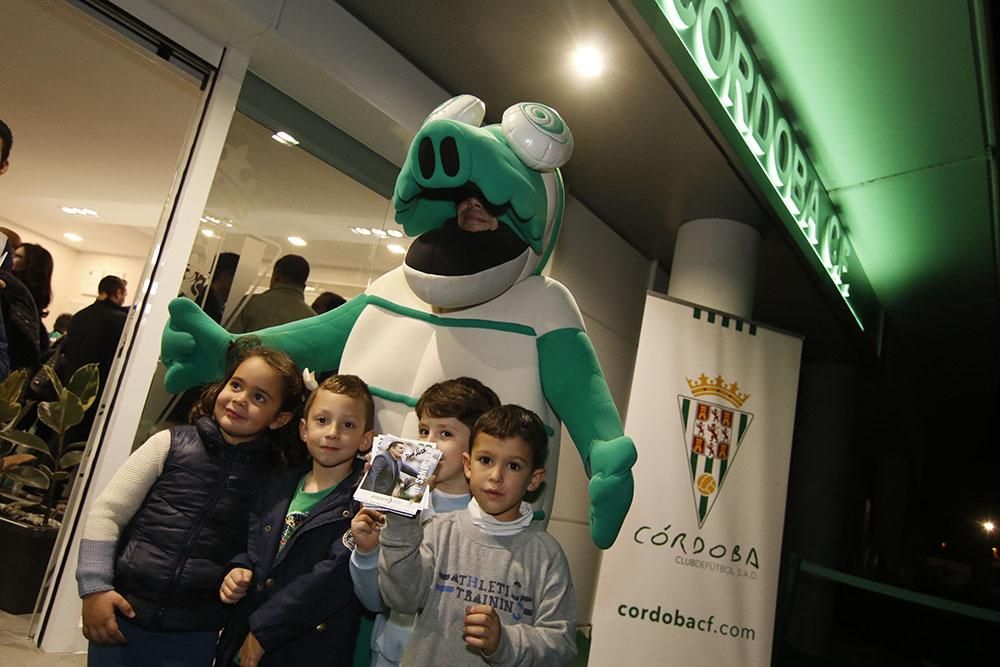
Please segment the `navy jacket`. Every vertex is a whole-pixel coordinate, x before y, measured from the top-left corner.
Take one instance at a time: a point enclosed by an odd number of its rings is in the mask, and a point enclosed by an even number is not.
[[[363,472],[363,461],[356,461],[352,473],[312,510],[279,554],[278,549],[286,514],[298,484],[308,467],[287,470],[269,479],[251,516],[247,553],[235,558],[232,566],[252,569],[253,577],[248,594],[237,606],[235,615],[223,632],[217,650],[216,665],[230,666],[248,632],[252,631],[265,650],[261,665],[351,665],[362,607],[354,594],[349,568],[351,550],[344,541],[354,545],[349,536],[350,523],[359,506],[352,498]]]
[[[233,609],[219,600],[218,591],[228,563],[246,548],[247,519],[266,472],[273,467],[274,456],[269,432],[238,446],[226,444],[215,421],[204,416],[196,425],[171,427],[171,445],[163,470],[127,527],[121,539],[115,565],[114,588],[129,601],[136,613],[134,622],[144,628],[159,631],[217,630],[226,623]]]

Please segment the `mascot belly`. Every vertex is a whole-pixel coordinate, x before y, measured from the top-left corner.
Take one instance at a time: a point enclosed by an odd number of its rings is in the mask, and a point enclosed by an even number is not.
[[[480,100],[466,94],[445,102],[430,115],[414,139],[396,184],[393,200],[397,221],[413,240],[402,266],[377,279],[366,292],[329,313],[253,333],[266,344],[286,351],[301,367],[355,374],[367,381],[376,399],[378,430],[412,437],[417,431],[413,407],[421,392],[435,382],[464,375],[474,377],[491,387],[505,403],[516,403],[535,411],[547,426],[551,439],[547,482],[534,506],[546,519],[551,513],[559,448],[560,420],[565,424],[581,456],[589,479],[591,536],[597,546],[607,548],[614,542],[632,500],[635,448],[623,428],[573,297],[560,283],[540,275],[556,241],[563,211],[564,191],[559,169],[572,152],[572,136],[557,112],[543,105],[523,102],[505,111],[501,125],[480,127],[486,109]],[[217,379],[223,374],[226,348],[236,338],[211,321],[190,300],[178,299],[170,304],[171,319],[164,333],[162,358],[167,367],[166,386],[170,392]]]

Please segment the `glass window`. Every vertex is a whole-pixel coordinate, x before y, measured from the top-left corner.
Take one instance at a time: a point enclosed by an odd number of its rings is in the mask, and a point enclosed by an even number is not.
[[[270,289],[275,261],[284,255],[299,255],[309,263],[309,274],[303,297],[310,307],[320,295],[328,292],[347,300],[363,292],[372,280],[401,264],[409,241],[394,222],[390,195],[397,169],[251,74],[241,94],[240,112],[235,113],[186,271],[181,293],[197,301],[208,314],[232,331],[242,331],[239,314],[250,297]],[[185,422],[199,390],[174,398],[162,388],[162,364],[152,385],[134,447],[165,426]]]

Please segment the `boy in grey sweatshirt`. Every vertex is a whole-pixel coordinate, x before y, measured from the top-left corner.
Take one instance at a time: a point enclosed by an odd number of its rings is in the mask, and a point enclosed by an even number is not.
[[[473,498],[467,510],[437,517],[423,527],[418,519],[391,515],[381,534],[379,582],[383,598],[390,607],[406,613],[420,613],[401,665],[453,664],[466,665],[550,665],[567,663],[575,656],[576,602],[567,562],[559,544],[538,525],[532,525],[532,508],[522,499],[527,492],[536,490],[544,480],[547,439],[543,423],[534,413],[517,405],[505,405],[486,412],[473,427],[471,452],[462,455]],[[383,520],[381,513],[365,508],[362,530],[378,532]]]

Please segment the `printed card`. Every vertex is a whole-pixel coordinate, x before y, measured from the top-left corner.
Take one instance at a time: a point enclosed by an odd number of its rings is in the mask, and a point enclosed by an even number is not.
[[[430,494],[428,490],[427,481],[433,474],[441,457],[441,451],[431,442],[410,439],[388,434],[380,434],[375,437],[370,460],[370,467],[361,482],[354,497],[368,507],[413,517],[417,512],[430,506]]]

